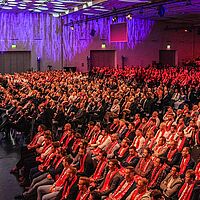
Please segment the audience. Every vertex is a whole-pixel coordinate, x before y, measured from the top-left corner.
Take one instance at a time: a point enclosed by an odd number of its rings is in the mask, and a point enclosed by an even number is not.
[[[146,68],[139,67],[131,68],[127,67],[124,69],[94,68],[89,75],[82,73],[72,73],[61,71],[33,72],[0,75],[0,109],[1,113],[0,128],[10,135],[13,144],[21,146],[21,158],[11,172],[17,176],[21,186],[25,187],[23,194],[15,197],[17,199],[35,199],[40,200],[55,199],[59,200],[114,199],[126,200],[143,199],[161,199],[181,200],[198,199],[200,190],[199,177],[200,166],[196,156],[200,143],[199,127],[200,121],[199,85],[200,73],[199,68],[185,67],[173,67],[158,69],[152,67]]]

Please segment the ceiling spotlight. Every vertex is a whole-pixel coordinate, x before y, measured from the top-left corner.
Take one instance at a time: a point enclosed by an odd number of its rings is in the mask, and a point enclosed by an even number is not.
[[[169,44],[167,44],[167,48],[166,46],[167,50],[169,50],[171,49],[171,45]]]
[[[74,27],[73,23],[70,27],[70,28],[73,32],[74,29]]]
[[[112,19],[113,22],[116,22],[118,19],[117,15],[116,17],[115,15]]]
[[[74,12],[78,11],[80,9],[78,7],[74,7]]]
[[[183,30],[185,31],[183,32],[192,32],[192,28],[187,28]]]
[[[162,17],[165,15],[165,9],[163,5],[160,5],[158,8],[158,14],[161,18]]]
[[[126,17],[126,19],[131,20],[132,20],[132,14],[130,12]]]

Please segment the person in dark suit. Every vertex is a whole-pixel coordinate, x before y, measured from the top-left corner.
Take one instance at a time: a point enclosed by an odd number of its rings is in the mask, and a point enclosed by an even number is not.
[[[108,164],[109,170],[105,178],[105,179],[98,188],[97,188],[100,193],[101,196],[107,196],[114,191],[115,191],[115,190],[119,185],[122,179],[121,174],[120,176],[119,171],[118,167],[119,169],[118,161],[115,159],[111,159]]]
[[[82,103],[80,103],[79,108],[75,115],[71,121],[73,128],[75,128],[79,125],[83,125],[81,126],[85,125],[85,121],[83,121],[87,118],[85,118],[86,114],[85,116],[85,111],[84,104]]]
[[[199,193],[197,193],[199,190],[199,188],[196,183],[195,178],[195,172],[193,170],[189,169],[186,172],[185,176],[185,180],[183,184],[178,193],[178,195],[177,199],[182,200],[189,200],[193,199],[197,200],[198,199]],[[197,196],[197,199],[196,198]]]
[[[125,160],[124,159],[121,163],[122,167],[127,167],[129,166],[136,167],[137,164],[139,160],[139,156],[138,155],[135,147],[133,146],[132,145],[129,149],[129,153]]]
[[[153,168],[153,162],[151,158],[151,153],[149,148],[144,148],[143,151],[142,157],[140,159],[137,165],[136,166],[135,170],[136,174],[137,174],[143,177],[149,177],[150,173]]]
[[[80,148],[78,153],[80,157],[80,158],[77,168],[78,169],[77,174],[79,176],[84,176],[89,177],[93,174],[94,170],[94,166],[92,158],[92,155],[90,151],[87,152],[86,148]]]
[[[181,157],[181,153],[178,151],[177,146],[178,142],[174,140],[170,142],[170,146],[166,152],[163,156],[164,157],[166,157],[166,161],[165,161],[167,165],[171,167],[175,165],[178,165],[180,161]]]
[[[121,143],[121,144],[120,148],[114,151],[114,157],[120,162],[124,160],[128,155],[128,152],[130,141],[128,138],[124,138]]]
[[[134,172],[134,168],[130,166],[128,166],[127,168],[126,166],[124,177],[125,175],[125,177],[115,191],[111,194],[109,196],[107,199],[108,200],[126,200],[126,199],[131,193],[135,188],[136,186],[135,178],[134,177],[135,173]]]
[[[193,169],[195,165],[195,163],[193,159],[191,157],[190,152],[190,148],[188,147],[184,147],[181,153],[182,153],[182,155],[180,161],[180,174],[182,178],[185,176],[185,172],[189,169]]]
[[[57,185],[46,185],[38,187],[37,192],[37,200],[41,200],[44,199],[49,200],[53,198],[57,200],[76,200],[76,199],[78,192],[78,178],[76,174],[77,171],[75,167],[70,166],[66,171],[65,175],[65,180],[64,185],[60,185],[58,182]],[[60,186],[57,186],[58,185]]]

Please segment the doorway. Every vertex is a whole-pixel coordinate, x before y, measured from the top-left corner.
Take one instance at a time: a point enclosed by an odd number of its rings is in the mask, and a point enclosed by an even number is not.
[[[5,73],[23,72],[30,70],[31,62],[31,52],[29,51],[4,51],[0,52],[0,73],[4,74]]]
[[[90,60],[91,70],[94,67],[105,67],[114,68],[115,66],[116,51],[114,50],[91,50],[90,53]]]
[[[173,65],[173,66],[177,64],[176,54],[176,50],[160,50],[159,53],[159,63],[161,63],[163,65]]]

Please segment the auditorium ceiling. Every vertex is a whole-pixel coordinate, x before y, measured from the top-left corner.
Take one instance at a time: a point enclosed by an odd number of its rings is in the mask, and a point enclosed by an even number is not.
[[[63,17],[67,15],[72,13],[76,13],[82,15],[87,16],[88,19],[100,18],[110,16],[116,16],[118,15],[125,16],[129,14],[133,17],[140,18],[145,18],[176,23],[185,23],[195,25],[200,25],[200,0],[0,0],[0,8],[1,12],[13,12],[17,13],[22,12],[45,13],[51,14],[55,17]]]

